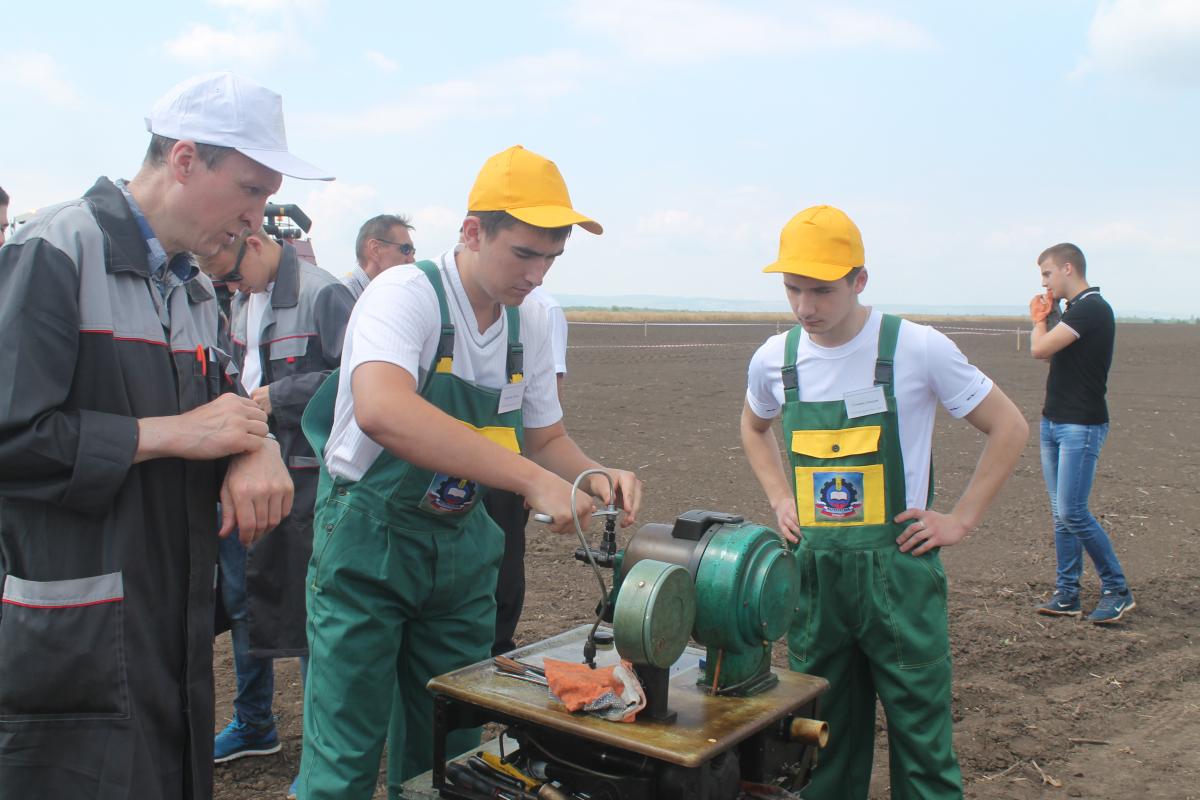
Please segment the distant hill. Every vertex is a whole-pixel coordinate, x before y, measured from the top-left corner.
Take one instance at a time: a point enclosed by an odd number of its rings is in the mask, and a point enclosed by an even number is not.
[[[721,311],[744,312],[789,312],[789,307],[785,301],[755,301],[713,298],[696,298],[654,295],[626,295],[598,296],[563,294],[555,294],[555,298],[566,308],[630,309],[649,310],[710,312]],[[878,308],[884,312],[918,315],[968,317],[1024,317],[1028,311],[1022,306],[982,305],[943,306],[927,305],[892,305],[878,304]]]

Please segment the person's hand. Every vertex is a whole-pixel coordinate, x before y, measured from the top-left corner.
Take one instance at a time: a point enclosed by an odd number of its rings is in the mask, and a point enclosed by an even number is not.
[[[268,432],[267,417],[253,401],[228,392],[203,405],[177,416],[142,418],[138,420],[138,446],[135,455],[135,463],[161,457],[176,457],[192,460],[209,460],[259,449]]]
[[[267,416],[271,416],[272,410],[269,386],[261,386],[250,392],[250,398]]]
[[[624,512],[621,521],[621,527],[627,527],[635,522],[637,513],[640,508],[644,485],[632,471],[606,468],[605,471],[612,477],[617,496],[615,505]],[[599,498],[606,505],[610,502],[608,481],[602,475],[593,475],[589,477],[591,495]]]
[[[1035,295],[1030,302],[1029,308],[1032,321],[1036,323],[1044,322],[1050,314],[1054,306],[1054,299],[1051,290],[1048,288],[1044,294]]]
[[[901,552],[911,552],[916,556],[921,556],[933,548],[958,544],[968,533],[967,527],[952,516],[929,510],[911,508],[895,516],[894,521],[899,524],[913,519],[913,524],[909,525],[896,540]]]
[[[797,520],[796,504],[793,498],[789,495],[772,504],[772,508],[775,514],[777,523],[777,532],[793,544],[798,543],[802,536],[802,532]]]
[[[222,523],[218,536],[225,537],[237,527],[241,542],[248,548],[256,540],[279,524],[291,511],[294,491],[293,483],[281,459],[278,443],[271,439],[264,439],[258,449],[231,458],[220,493],[222,512]]]
[[[569,533],[575,530],[572,515],[572,508],[576,510],[581,523],[586,528],[590,515],[597,509],[593,498],[582,490],[575,491],[572,499],[572,485],[551,472],[543,470],[532,490],[526,494],[526,504],[535,511],[550,516],[553,521],[547,525],[553,533]]]

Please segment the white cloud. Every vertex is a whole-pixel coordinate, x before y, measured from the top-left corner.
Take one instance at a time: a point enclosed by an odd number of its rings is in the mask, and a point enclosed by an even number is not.
[[[1149,221],[1113,220],[1096,223],[1082,230],[1079,236],[1079,242],[1087,242],[1089,246],[1108,248],[1140,253],[1149,253],[1174,259],[1193,258],[1200,254],[1200,239],[1193,233],[1194,228],[1181,219],[1174,222],[1168,219],[1157,219]]]
[[[284,52],[286,48],[296,49],[297,43],[282,31],[261,31],[241,26],[236,30],[225,30],[214,28],[206,24],[197,23],[179,36],[165,43],[165,51],[175,59],[186,63],[223,65],[232,63],[249,64],[263,64],[270,63]]]
[[[455,79],[410,89],[397,98],[354,113],[313,115],[302,120],[305,126],[329,136],[396,134],[429,127],[468,111],[477,119],[492,115],[512,114],[530,103],[542,102],[572,92],[592,67],[582,56],[572,51],[557,51],[538,56],[518,58],[491,65],[472,77]]]
[[[364,55],[367,60],[382,71],[390,73],[395,72],[398,67],[398,63],[384,54],[374,50],[368,50]]]
[[[703,230],[707,224],[700,216],[684,210],[676,209],[663,209],[654,211],[638,220],[634,228],[639,233],[654,236],[675,236],[695,234]]]
[[[730,55],[749,55],[873,46],[907,49],[927,47],[931,37],[916,24],[888,15],[813,4],[782,4],[771,14],[709,0],[659,0],[650,3],[637,0],[609,0],[600,4],[591,0],[577,0],[568,11],[568,16],[578,27],[612,37],[633,55],[650,60],[672,62],[698,62]]]
[[[440,206],[428,206],[413,210],[405,207],[389,196],[384,196],[373,185],[348,183],[340,180],[310,188],[311,184],[288,179],[277,198],[300,197],[299,205],[314,222],[311,232],[314,250],[319,266],[340,277],[353,269],[355,241],[360,227],[369,218],[381,213],[400,213],[410,217],[415,227],[412,236],[420,257],[431,256],[455,241],[464,213]],[[307,194],[301,194],[301,188],[308,189]]]
[[[317,185],[298,204],[314,222],[312,233],[313,245],[318,264],[331,273],[340,276],[351,270],[354,264],[354,243],[359,227],[369,217],[378,213],[378,191],[374,186],[352,184],[341,180]],[[311,185],[297,181],[287,181],[287,189]]]
[[[1173,85],[1200,86],[1200,4],[1192,0],[1109,0],[1100,4],[1091,23],[1088,35],[1089,51],[1072,76],[1076,76],[1095,71],[1131,74],[1157,82]]]
[[[63,76],[56,60],[49,53],[32,51],[11,51],[0,53],[0,73],[5,76],[6,85],[14,90],[27,92],[43,99],[55,106],[70,108],[78,107],[81,103],[80,96],[72,84]]]
[[[291,0],[284,6],[277,0],[209,0],[210,5],[235,12],[254,15],[277,17],[281,14],[293,15],[297,13],[312,15],[323,13],[326,4],[324,0]]]

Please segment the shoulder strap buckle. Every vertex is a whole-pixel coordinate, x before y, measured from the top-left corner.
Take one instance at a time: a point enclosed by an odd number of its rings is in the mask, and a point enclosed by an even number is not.
[[[877,359],[875,366],[874,383],[877,385],[891,385],[894,381],[894,362],[890,360]]]
[[[509,382],[517,382],[523,379],[524,368],[523,367],[523,345],[518,342],[514,344],[510,342],[508,346],[506,365],[506,370]]]
[[[796,390],[798,383],[796,366],[794,363],[782,366],[781,374],[783,386],[785,390]]]

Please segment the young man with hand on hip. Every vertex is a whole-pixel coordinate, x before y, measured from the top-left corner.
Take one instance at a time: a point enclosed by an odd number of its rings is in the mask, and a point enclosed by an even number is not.
[[[763,271],[782,273],[784,288],[799,325],[768,340],[752,358],[740,430],[748,459],[774,510],[780,534],[796,544],[803,588],[788,639],[791,669],[828,678],[831,690],[821,699],[833,736],[803,796],[811,800],[866,800],[874,749],[876,696],[882,701],[888,720],[892,797],[898,800],[925,800],[962,797],[961,775],[952,744],[951,673],[945,578],[937,548],[960,542],[978,523],[1014,467],[1028,434],[1028,425],[1015,405],[941,333],[859,304],[868,277],[860,231],[842,211],[826,205],[801,211],[782,230],[779,258]],[[937,404],[987,434],[987,445],[967,487],[949,514],[932,510],[932,438]],[[787,471],[771,429],[777,416],[782,416]]]

